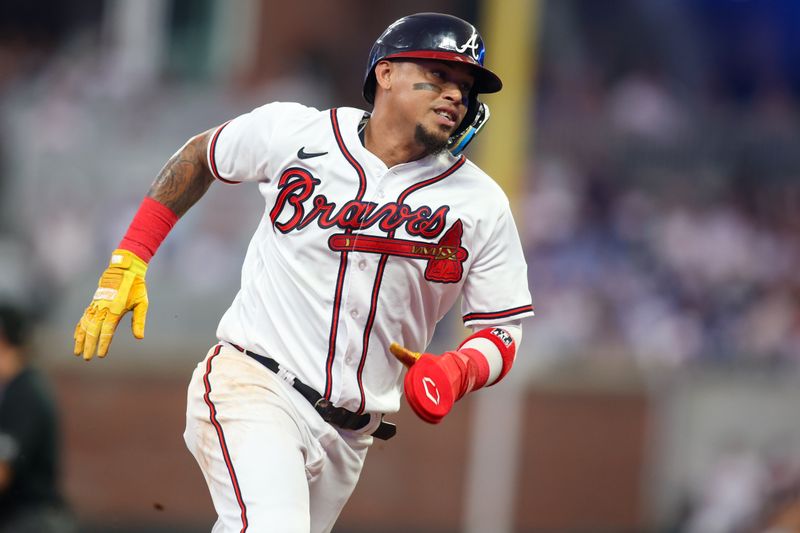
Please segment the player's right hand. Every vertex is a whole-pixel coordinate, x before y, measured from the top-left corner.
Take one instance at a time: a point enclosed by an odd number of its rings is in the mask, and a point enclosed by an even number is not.
[[[432,424],[438,424],[450,412],[456,399],[453,382],[461,379],[461,373],[454,358],[456,352],[447,352],[441,355],[414,352],[396,343],[391,343],[389,350],[408,370],[404,379],[404,392],[406,400],[414,412],[423,420]]]
[[[74,331],[74,354],[90,361],[95,353],[100,357],[105,356],[120,319],[125,313],[132,310],[132,334],[139,339],[143,339],[148,301],[145,280],[147,264],[135,254],[127,250],[117,249],[112,254],[109,266],[102,275],[92,301],[85,311]]]

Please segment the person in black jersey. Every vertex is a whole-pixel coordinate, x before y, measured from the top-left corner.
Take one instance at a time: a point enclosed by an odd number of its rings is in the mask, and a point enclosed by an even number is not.
[[[39,370],[30,365],[26,348],[29,325],[26,314],[19,307],[0,303],[0,533],[65,533],[75,531],[74,523],[58,489],[59,461],[59,442],[57,409],[47,381]]]

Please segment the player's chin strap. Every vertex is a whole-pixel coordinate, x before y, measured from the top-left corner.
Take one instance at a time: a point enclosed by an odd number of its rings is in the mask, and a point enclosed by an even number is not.
[[[479,101],[477,102],[478,108],[475,117],[471,124],[465,128],[462,132],[450,138],[448,142],[447,149],[455,156],[459,155],[470,143],[490,118],[490,113],[488,105]]]

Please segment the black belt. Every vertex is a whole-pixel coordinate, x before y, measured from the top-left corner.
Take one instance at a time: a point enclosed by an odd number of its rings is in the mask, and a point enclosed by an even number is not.
[[[325,399],[315,390],[292,375],[291,384],[314,408],[326,422],[343,429],[358,430],[366,426],[370,422],[371,414],[358,414],[341,407],[334,406],[330,401]],[[274,373],[282,377],[280,364],[273,359],[253,352],[232,344],[236,348],[260,363]],[[388,440],[396,434],[396,425],[382,420],[375,431],[370,434],[374,437],[383,440]]]

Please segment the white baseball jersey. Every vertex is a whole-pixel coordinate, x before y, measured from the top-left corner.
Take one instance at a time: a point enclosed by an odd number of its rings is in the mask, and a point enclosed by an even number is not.
[[[257,181],[267,207],[249,246],[242,269],[241,288],[218,326],[217,338],[273,358],[336,405],[358,412],[393,412],[399,410],[403,367],[386,349],[392,341],[422,352],[431,340],[436,324],[462,294],[462,317],[466,326],[514,321],[533,314],[524,257],[507,198],[499,186],[468,159],[446,152],[389,168],[362,145],[357,129],[365,111],[348,107],[322,111],[292,103],[270,103],[218,127],[209,143],[208,164],[216,178],[227,183]]]

